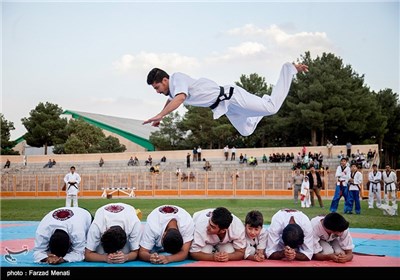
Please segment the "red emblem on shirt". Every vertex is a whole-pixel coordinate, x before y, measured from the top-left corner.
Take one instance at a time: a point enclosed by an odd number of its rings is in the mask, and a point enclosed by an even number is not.
[[[293,212],[297,212],[297,210],[295,209],[282,209],[282,211],[289,212],[287,213]]]
[[[104,208],[107,211],[114,213],[118,213],[124,210],[124,207],[121,205],[109,205]]]
[[[165,206],[161,206],[159,209],[159,213],[160,212],[164,214],[176,214],[178,212],[178,208],[174,206],[166,205]]]
[[[53,212],[52,217],[57,220],[64,221],[70,218],[74,215],[73,211],[69,209],[60,209]]]

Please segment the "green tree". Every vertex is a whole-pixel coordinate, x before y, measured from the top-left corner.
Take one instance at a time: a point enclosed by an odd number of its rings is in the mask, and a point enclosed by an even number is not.
[[[120,143],[118,138],[110,135],[100,140],[99,145],[99,152],[104,153],[115,153],[122,152],[126,151],[126,146]]]
[[[55,153],[77,154],[78,153],[98,153],[121,152],[125,151],[126,149],[125,145],[121,145],[119,141],[116,137],[110,136],[106,137],[101,129],[90,124],[86,122],[82,119],[73,119],[68,123],[67,128],[68,139],[63,145],[59,145],[54,149]]]
[[[373,96],[364,84],[364,77],[359,75],[352,69],[350,65],[344,65],[342,60],[334,55],[324,53],[322,56],[312,60],[309,51],[302,58],[301,62],[309,65],[310,72],[305,75],[299,75],[291,88],[282,117],[288,118],[288,122],[292,124],[291,128],[294,128],[294,134],[299,136],[302,140],[303,144],[320,145],[324,145],[327,138],[331,139],[336,135],[340,135],[339,141],[343,144],[348,141],[355,142],[360,142],[364,135],[369,129],[367,120],[371,118],[373,109],[376,105]],[[304,135],[301,130],[311,133],[305,137],[310,140],[304,139]]]
[[[181,143],[184,136],[184,132],[179,129],[177,125],[181,120],[180,114],[176,111],[165,116],[161,122],[159,127],[159,131],[154,132],[150,135],[149,139],[155,147],[159,150],[176,150],[180,148]]]
[[[26,141],[28,145],[35,147],[44,147],[44,154],[48,155],[47,154],[47,150],[48,146],[52,146],[56,144],[65,142],[67,137],[65,129],[67,122],[66,118],[61,118],[60,116],[63,111],[58,105],[47,102],[44,105],[41,101],[36,107],[36,108],[30,111],[30,118],[22,118],[21,120],[27,131],[23,137]]]
[[[385,89],[378,92],[376,96],[379,106],[375,109],[381,114],[381,118],[376,120],[376,126],[379,128],[376,135],[378,140],[380,151],[379,150],[381,161],[381,168],[383,168],[386,163],[390,164],[393,169],[400,165],[400,107],[399,96],[390,89]],[[380,124],[383,118],[386,120],[387,126],[383,128]]]
[[[1,113],[0,112],[1,130],[1,155],[19,155],[19,152],[13,150],[13,147],[15,147],[16,143],[15,141],[10,141],[10,131],[15,129],[13,122],[6,120],[3,114]]]

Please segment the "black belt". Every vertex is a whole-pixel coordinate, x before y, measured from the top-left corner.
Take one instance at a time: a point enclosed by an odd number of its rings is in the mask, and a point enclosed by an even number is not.
[[[77,189],[79,188],[75,185],[76,183],[73,184],[69,184],[68,189],[69,191],[70,187],[74,186],[72,187],[75,187]]]
[[[394,181],[389,183],[385,183],[384,190],[385,194],[387,194],[387,186],[392,184],[393,183],[394,183]]]
[[[208,108],[213,109],[214,109],[218,106],[221,101],[228,100],[232,97],[234,89],[233,87],[230,87],[228,95],[226,93],[225,95],[224,89],[221,85],[220,87],[220,93],[216,101]]]

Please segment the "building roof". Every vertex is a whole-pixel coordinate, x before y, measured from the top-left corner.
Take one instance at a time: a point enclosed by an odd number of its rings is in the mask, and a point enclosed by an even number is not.
[[[155,147],[149,140],[151,133],[159,130],[159,128],[148,125],[143,125],[143,120],[130,119],[91,113],[86,112],[66,110],[62,113],[65,115],[71,115],[75,119],[81,118],[87,122],[100,128],[107,131],[114,133],[131,141],[145,148],[150,151],[154,151]]]

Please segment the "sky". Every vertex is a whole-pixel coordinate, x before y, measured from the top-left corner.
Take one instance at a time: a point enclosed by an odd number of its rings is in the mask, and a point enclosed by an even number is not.
[[[15,130],[11,130],[11,141],[23,135],[27,131],[21,122],[40,102],[56,104],[64,110],[79,111],[140,120],[145,120],[157,114],[165,104],[167,97],[155,93],[154,89],[146,83],[147,74],[154,67],[162,68],[170,74],[174,72],[183,72],[195,78],[206,77],[222,85],[234,84],[243,75],[257,74],[264,77],[269,85],[275,85],[281,66],[286,62],[296,62],[308,51],[313,59],[329,52],[342,59],[344,65],[350,65],[355,72],[364,76],[364,84],[376,92],[388,88],[399,94],[399,36],[400,32],[399,1],[265,1],[73,1],[1,1],[2,54],[1,59],[1,111],[7,121],[13,122]],[[184,109],[180,107],[179,112],[184,114]]]

